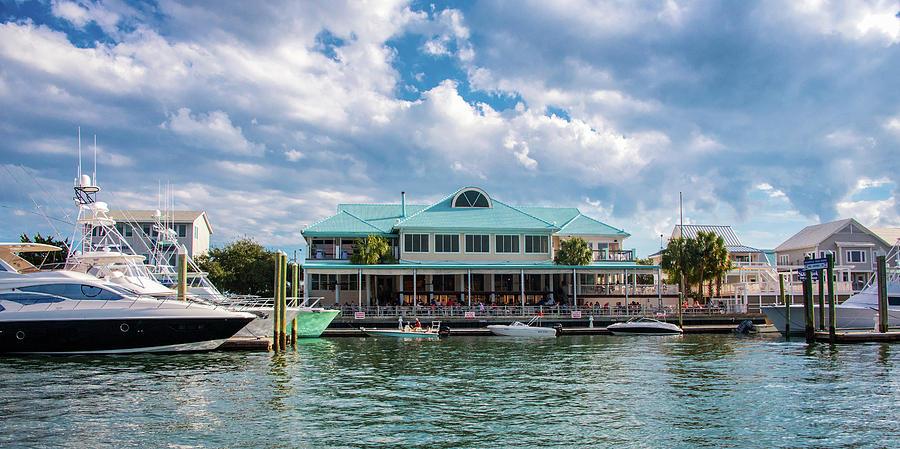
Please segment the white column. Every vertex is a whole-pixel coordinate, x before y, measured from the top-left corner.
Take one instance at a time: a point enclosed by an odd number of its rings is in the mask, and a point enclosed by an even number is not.
[[[627,270],[623,270],[623,285],[625,292],[625,301],[627,307],[628,299],[628,277]]]
[[[492,304],[495,300],[495,274],[491,273],[493,274],[488,275],[490,276],[490,280],[491,298]]]
[[[662,309],[663,304],[661,296],[662,283],[661,278],[661,269],[657,269],[656,281],[657,287],[658,298],[659,308]]]
[[[520,289],[521,299],[523,310],[523,315],[524,313],[525,302],[524,283],[524,269],[520,270]]]
[[[367,306],[371,306],[371,292],[372,288],[371,277],[370,275],[366,274],[366,302]]]
[[[303,294],[303,303],[305,306],[308,302],[309,296],[309,290],[310,286],[309,281],[309,275],[308,270],[303,270],[304,285]]]
[[[358,269],[358,306],[361,311],[362,299],[362,274],[361,269]]]
[[[573,306],[577,307],[578,284],[578,280],[577,276],[576,269],[573,268]]]
[[[468,306],[471,308],[472,303],[471,300],[471,269],[467,270],[467,290]]]
[[[414,308],[416,306],[417,294],[417,270],[413,268],[413,304]]]

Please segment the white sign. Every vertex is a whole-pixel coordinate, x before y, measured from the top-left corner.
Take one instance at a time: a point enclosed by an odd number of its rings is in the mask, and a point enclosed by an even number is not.
[[[365,319],[365,312],[355,312],[354,314],[354,318],[357,319]]]
[[[465,312],[464,317],[466,319],[474,319],[475,317],[475,312],[473,311],[469,312]]]
[[[571,311],[571,318],[582,318],[582,312],[580,311]]]

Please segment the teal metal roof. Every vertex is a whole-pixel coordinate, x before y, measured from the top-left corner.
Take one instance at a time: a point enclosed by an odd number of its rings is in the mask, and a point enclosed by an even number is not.
[[[579,213],[580,214],[567,223],[560,229],[559,233],[563,234],[580,235],[606,235],[629,236],[630,234],[589,217]]]
[[[492,198],[493,208],[480,207],[470,208],[453,208],[451,204],[452,195],[402,220],[396,227],[411,229],[484,230],[494,230],[498,231],[509,230],[541,230],[551,232],[557,228],[553,224],[536,217]]]
[[[345,211],[338,212],[338,214],[331,216],[304,229],[302,233],[306,236],[365,236],[373,234],[383,234],[384,231]]]
[[[534,216],[544,221],[554,224],[558,227],[562,227],[568,222],[580,214],[579,209],[575,208],[540,207],[524,206],[517,206],[518,209],[524,212]]]
[[[404,262],[392,264],[357,265],[336,261],[307,261],[301,264],[304,270],[324,270],[328,269],[335,270],[393,270],[402,269],[406,270],[419,269],[444,269],[451,270],[470,269],[474,271],[483,270],[540,270],[544,271],[551,270],[638,270],[656,270],[662,267],[655,265],[640,265],[634,262],[596,262],[589,265],[556,265],[551,262],[531,263],[500,262],[494,263],[435,262],[423,263]]]
[[[379,229],[384,233],[391,233],[394,226],[403,218],[401,204],[342,204],[338,205],[338,212],[344,211],[351,214]],[[427,207],[426,205],[416,205],[406,204],[406,217],[419,212]]]

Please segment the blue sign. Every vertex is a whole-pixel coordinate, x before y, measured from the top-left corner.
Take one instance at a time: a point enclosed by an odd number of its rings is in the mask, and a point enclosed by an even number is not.
[[[827,258],[817,258],[815,259],[810,259],[804,260],[804,265],[807,270],[812,270],[827,269]]]

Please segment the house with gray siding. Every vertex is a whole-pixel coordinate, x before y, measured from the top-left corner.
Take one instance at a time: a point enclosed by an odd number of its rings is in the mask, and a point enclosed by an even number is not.
[[[887,242],[880,236],[852,218],[808,226],[779,245],[775,249],[777,266],[802,266],[805,257],[813,258],[824,257],[828,254],[834,254],[836,266],[840,267],[838,281],[851,282],[854,293],[861,290],[875,270],[875,256],[886,255],[892,245]]]

